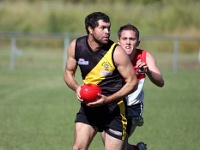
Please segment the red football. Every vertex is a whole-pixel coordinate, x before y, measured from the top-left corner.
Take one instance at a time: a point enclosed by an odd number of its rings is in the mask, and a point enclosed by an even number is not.
[[[81,86],[80,94],[81,98],[82,99],[87,102],[91,102],[96,101],[96,100],[98,97],[99,92],[101,95],[102,91],[100,87],[100,86],[93,84],[85,84]]]

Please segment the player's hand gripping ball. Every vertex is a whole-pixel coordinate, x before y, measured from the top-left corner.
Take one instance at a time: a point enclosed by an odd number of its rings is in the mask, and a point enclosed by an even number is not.
[[[81,98],[82,99],[86,102],[93,102],[97,100],[98,96],[98,94],[101,94],[102,92],[102,88],[101,90],[100,86],[93,84],[85,84],[81,86],[80,94]]]

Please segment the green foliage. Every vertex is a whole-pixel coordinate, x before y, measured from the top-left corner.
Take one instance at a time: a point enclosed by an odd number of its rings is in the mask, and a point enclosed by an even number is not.
[[[108,0],[110,1],[104,0],[56,0],[60,2],[69,3],[69,2],[72,3],[104,3],[108,2],[111,3],[115,2],[128,3],[136,2],[137,3],[145,4],[158,3],[156,2],[163,3],[174,3],[174,1],[172,0]],[[17,2],[21,1],[31,3],[40,2],[41,0],[0,0],[3,2]],[[186,0],[176,0],[180,3],[181,2],[189,2]],[[44,1],[48,2],[52,2],[55,0],[42,0]],[[195,2],[198,0],[190,0],[190,2]]]
[[[84,24],[84,20],[85,16],[94,11],[102,11],[106,13],[110,16],[112,23],[112,27],[111,29],[112,33],[116,33],[120,25],[127,23],[132,23],[139,27],[142,35],[150,35],[154,34],[161,35],[165,34],[170,35],[176,34],[181,35],[199,35],[200,20],[196,18],[200,17],[199,16],[199,1],[175,1],[157,0],[151,1],[147,0],[139,1],[133,1],[127,0],[127,2],[118,0],[116,1],[106,1],[100,0],[92,1],[85,1],[81,0],[77,1],[71,1],[63,0],[55,1],[25,0],[20,1],[18,0],[13,0],[11,4],[9,0],[5,0],[0,3],[0,15],[1,19],[0,26],[0,31],[13,32],[17,32],[58,33],[85,33]]]

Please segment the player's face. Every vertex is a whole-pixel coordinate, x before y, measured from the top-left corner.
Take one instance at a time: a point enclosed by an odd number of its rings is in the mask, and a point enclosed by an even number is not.
[[[136,35],[136,33],[134,31],[130,30],[124,30],[121,32],[121,36],[119,40],[118,41],[118,42],[126,52],[129,56],[133,51],[135,51],[140,42],[137,38]]]
[[[108,43],[110,36],[110,23],[107,23],[102,20],[97,21],[99,22],[99,26],[95,28],[94,27],[93,33],[94,34],[92,34],[95,41],[100,44],[104,44]]]

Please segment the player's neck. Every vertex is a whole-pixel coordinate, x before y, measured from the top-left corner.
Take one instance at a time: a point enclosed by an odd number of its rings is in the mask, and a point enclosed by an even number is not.
[[[135,60],[134,59],[136,55],[137,51],[136,49],[134,50],[133,50],[131,54],[129,56],[131,60]]]
[[[96,51],[100,49],[103,45],[104,44],[100,44],[93,39],[89,38],[88,39],[88,44],[92,50],[92,51]]]

